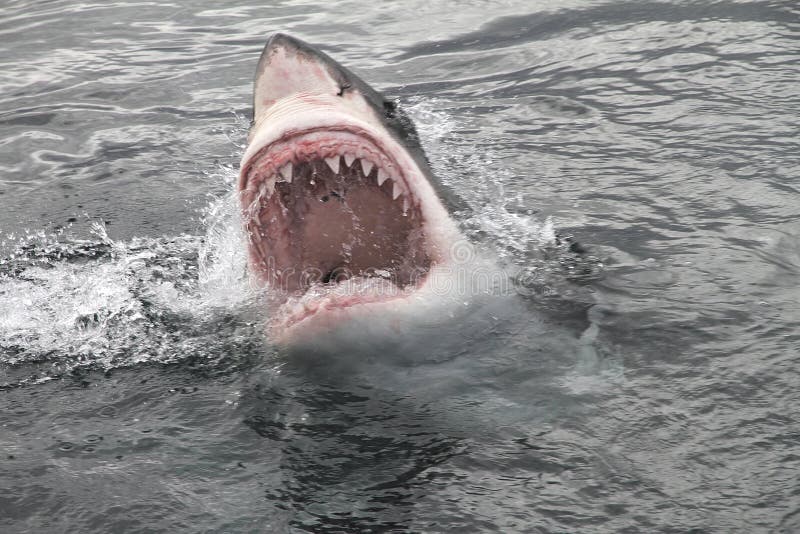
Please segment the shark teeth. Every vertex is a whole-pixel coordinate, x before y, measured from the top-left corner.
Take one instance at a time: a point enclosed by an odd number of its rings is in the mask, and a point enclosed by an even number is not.
[[[307,168],[303,165],[310,165],[313,171],[308,182],[313,186],[316,182],[317,172],[323,170],[319,167],[321,158],[330,170],[341,179],[348,169],[355,170],[359,162],[364,177],[369,177],[374,169],[376,173],[376,183],[381,188],[387,180],[391,181],[391,200],[397,200],[402,196],[403,215],[407,214],[411,205],[410,194],[402,175],[398,171],[393,162],[382,160],[377,163],[370,159],[367,154],[361,152],[357,154],[343,152],[332,156],[319,158],[309,157],[307,161],[302,161],[298,164],[288,161],[279,167],[273,167],[264,173],[273,173],[260,183],[257,190],[253,191],[253,205],[258,206],[272,197],[275,192],[277,183],[293,183],[296,174],[299,180]],[[256,218],[261,219],[257,213]]]
[[[263,226],[265,221],[261,220],[267,216],[262,210],[262,203],[273,195],[275,188],[275,182],[276,176],[271,176],[270,178],[262,182],[256,191],[254,191],[254,197],[248,209],[248,217],[259,222]]]
[[[280,176],[283,177],[284,181],[291,183],[293,178],[292,169],[293,167],[291,162],[287,162],[279,171]]]
[[[387,171],[382,168],[378,168],[377,178],[377,182],[378,186],[381,186],[386,180],[389,177]]]
[[[324,158],[325,161],[330,168],[335,174],[339,174],[340,162],[340,158],[337,154],[336,156]]]
[[[364,176],[368,176],[373,168],[374,166],[373,162],[365,158],[360,159],[362,169]]]
[[[377,184],[380,188],[387,179],[392,180],[392,196],[393,200],[398,199],[403,194],[407,192],[400,178],[393,173],[393,168],[386,169],[382,167],[378,167],[377,178]]]
[[[264,181],[259,188],[258,194],[258,198],[261,199],[270,197],[273,194],[275,186],[276,176],[272,176],[267,180]]]

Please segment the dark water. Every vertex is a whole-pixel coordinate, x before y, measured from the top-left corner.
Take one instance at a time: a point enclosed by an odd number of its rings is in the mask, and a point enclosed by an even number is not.
[[[793,532],[800,530],[800,288],[800,9],[795,1],[645,2],[287,2],[240,4],[5,2],[0,9],[0,486],[0,532],[117,532]],[[456,314],[393,340],[365,339],[329,354],[278,352],[262,334],[259,298],[247,282],[231,190],[248,122],[252,72],[267,34],[282,29],[315,43],[405,105],[416,120],[439,176],[457,191],[465,209],[456,216],[471,241],[517,281],[512,295],[475,297]],[[589,252],[579,257],[553,243],[553,232],[573,235]]]

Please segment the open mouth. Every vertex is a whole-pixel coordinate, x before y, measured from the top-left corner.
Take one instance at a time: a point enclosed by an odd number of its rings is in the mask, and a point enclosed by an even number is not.
[[[365,132],[324,128],[288,133],[263,148],[249,160],[241,176],[242,200],[250,242],[251,262],[261,279],[290,298],[305,298],[304,305],[293,313],[293,321],[300,320],[320,308],[347,307],[355,304],[385,300],[406,294],[421,285],[433,262],[425,230],[425,221],[409,178],[391,154]]]

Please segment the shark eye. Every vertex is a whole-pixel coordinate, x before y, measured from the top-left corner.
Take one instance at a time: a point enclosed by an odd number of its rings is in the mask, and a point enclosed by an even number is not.
[[[391,119],[395,117],[396,111],[396,103],[392,101],[384,101],[383,106],[384,106],[384,110],[386,117]]]
[[[352,86],[350,83],[344,82],[346,83],[341,84],[338,93],[337,91],[337,96],[343,96],[344,92]]]

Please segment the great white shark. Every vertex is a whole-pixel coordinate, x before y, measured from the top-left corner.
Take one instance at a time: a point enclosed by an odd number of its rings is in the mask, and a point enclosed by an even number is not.
[[[250,270],[259,282],[268,286],[275,302],[270,328],[284,339],[312,326],[330,328],[349,318],[376,316],[390,310],[399,310],[443,290],[435,281],[451,270],[462,236],[444,204],[441,187],[429,165],[413,123],[395,102],[386,98],[346,68],[316,48],[296,38],[280,33],[270,36],[258,62],[254,84],[252,125],[241,163],[238,186],[248,242]]]

